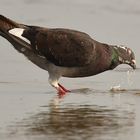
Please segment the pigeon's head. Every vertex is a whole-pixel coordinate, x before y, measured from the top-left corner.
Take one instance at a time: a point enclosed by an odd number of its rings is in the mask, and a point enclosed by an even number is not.
[[[118,46],[117,47],[118,52],[117,50],[119,57],[118,55],[119,61],[119,63],[122,64],[126,64],[130,65],[133,69],[136,69],[136,62],[134,53],[131,49],[126,47],[122,45]]]

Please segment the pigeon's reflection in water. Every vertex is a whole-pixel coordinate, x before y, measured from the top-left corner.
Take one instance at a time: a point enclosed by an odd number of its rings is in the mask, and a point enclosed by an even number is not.
[[[39,112],[38,114],[34,115],[30,118],[27,121],[28,124],[24,125],[27,126],[26,131],[27,129],[26,134],[29,135],[45,136],[46,138],[53,139],[57,139],[61,138],[66,139],[91,139],[95,138],[95,139],[100,137],[100,139],[111,138],[117,136],[117,137],[123,133],[124,134],[130,134],[134,125],[134,112],[121,111],[110,109],[105,108],[107,107],[91,106],[78,106],[70,105],[66,107],[64,106],[58,106],[51,104],[48,111],[48,107],[46,105],[46,111]]]

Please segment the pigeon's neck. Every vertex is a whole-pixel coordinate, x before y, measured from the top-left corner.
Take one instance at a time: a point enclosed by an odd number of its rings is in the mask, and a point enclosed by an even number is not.
[[[112,50],[111,61],[110,69],[113,69],[119,65],[120,63],[119,59],[120,57],[117,49],[115,47],[117,46],[112,46]]]
[[[126,64],[130,66],[134,69],[136,69],[136,65],[135,56],[133,52],[130,48],[128,48],[123,45],[118,45],[120,46],[111,46],[112,50],[111,60],[111,64],[110,69],[114,69],[116,67],[120,64]]]

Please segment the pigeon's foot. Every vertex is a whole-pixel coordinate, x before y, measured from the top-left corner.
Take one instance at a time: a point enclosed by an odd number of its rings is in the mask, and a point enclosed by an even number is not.
[[[68,90],[65,88],[60,84],[58,84],[59,86],[57,89],[59,97],[61,98],[65,95],[66,95],[67,92],[70,92],[70,90]]]
[[[60,84],[58,82],[59,87],[62,88],[65,92],[69,92],[71,91],[67,89]]]
[[[58,94],[59,98],[61,98],[65,96],[66,94],[66,92],[61,88],[58,89]]]

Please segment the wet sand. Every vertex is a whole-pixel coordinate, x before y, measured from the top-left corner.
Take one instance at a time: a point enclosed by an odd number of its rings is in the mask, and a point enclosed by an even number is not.
[[[52,27],[60,27],[71,28],[86,32],[92,36],[96,40],[112,44],[125,44],[134,50],[136,54],[137,68],[134,73],[129,66],[123,65],[112,71],[105,72],[99,75],[85,78],[70,79],[68,78],[62,78],[60,82],[73,91],[61,99],[58,98],[56,92],[48,83],[48,75],[46,71],[42,70],[27,60],[22,54],[17,53],[7,41],[0,36],[0,122],[0,139],[5,140],[65,140],[125,140],[139,140],[140,118],[140,113],[139,109],[140,103],[140,69],[139,52],[140,18],[139,20],[140,10],[139,8],[140,4],[139,0],[121,0],[114,0],[116,1],[108,0],[103,1],[99,0],[70,0],[72,1],[64,0],[42,0],[38,1],[34,0],[11,1],[7,0],[1,0],[0,9],[0,13],[3,14],[20,22],[28,24]]]

